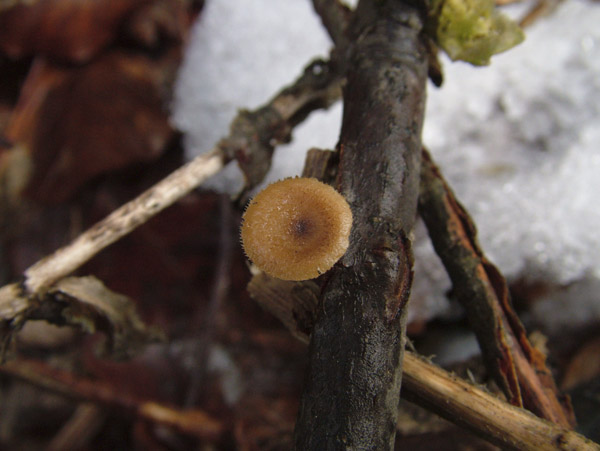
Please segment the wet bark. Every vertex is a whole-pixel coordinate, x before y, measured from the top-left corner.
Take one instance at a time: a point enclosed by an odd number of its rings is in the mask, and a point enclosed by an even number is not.
[[[347,68],[347,84],[344,90],[344,114],[339,147],[340,157],[337,187],[350,203],[354,217],[350,246],[346,254],[328,275],[321,296],[321,302],[310,341],[310,363],[295,432],[295,445],[297,450],[393,449],[400,391],[405,333],[406,307],[412,279],[412,256],[408,237],[415,219],[419,186],[421,135],[427,73],[426,52],[420,36],[422,18],[417,7],[397,1],[362,0],[359,4],[350,28],[351,58]]]

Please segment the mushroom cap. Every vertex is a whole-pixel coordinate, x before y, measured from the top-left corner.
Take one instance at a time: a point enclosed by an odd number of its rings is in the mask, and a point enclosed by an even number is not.
[[[349,236],[352,223],[352,212],[344,197],[332,187],[313,178],[297,178],[285,179],[271,184],[253,198],[244,214],[241,232],[242,243],[246,254],[254,264],[269,275],[285,280],[305,280],[317,277],[331,268],[344,254],[349,244]]]

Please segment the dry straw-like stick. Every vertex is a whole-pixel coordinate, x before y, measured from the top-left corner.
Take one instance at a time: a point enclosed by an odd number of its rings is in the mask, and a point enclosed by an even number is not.
[[[302,75],[291,85],[281,91],[262,107],[252,112],[242,110],[232,122],[230,135],[223,139],[209,152],[199,156],[177,170],[136,198],[116,210],[107,217],[83,233],[69,244],[36,263],[25,271],[22,285],[11,284],[0,288],[0,320],[11,320],[10,316],[21,312],[30,305],[27,299],[41,294],[54,283],[74,271],[103,249],[129,233],[200,185],[207,179],[220,171],[227,162],[240,155],[262,164],[259,171],[245,173],[247,179],[261,179],[270,164],[270,156],[275,145],[287,140],[293,127],[302,121],[309,112],[321,108],[327,108],[339,98],[341,93],[341,79],[330,67],[329,62],[315,61],[308,65]],[[249,180],[251,185],[256,180]]]
[[[231,160],[238,159],[246,180],[246,191],[261,181],[270,167],[271,156],[277,144],[288,141],[293,127],[301,122],[311,111],[328,107],[341,97],[341,77],[329,62],[318,60],[308,65],[301,76],[291,85],[283,89],[263,106],[253,111],[241,110],[231,124],[229,135],[223,139],[209,152],[200,156],[172,173],[136,198],[116,210],[107,217],[86,231],[69,244],[36,263],[25,271],[20,283],[12,283],[0,288],[0,361],[3,357],[14,334],[30,318],[42,319],[45,314],[43,307],[45,294],[57,282],[81,266],[102,250],[132,231],[203,183],[207,179],[217,173]]]
[[[504,449],[527,450],[600,450],[600,446],[574,431],[542,419],[527,410],[513,406],[485,391],[426,361],[407,351],[405,355],[403,381],[403,396],[429,409],[450,421],[466,428]]]
[[[217,173],[223,168],[225,161],[223,153],[218,147],[208,153],[201,155],[172,173],[136,198],[117,209],[104,219],[77,237],[74,241],[33,265],[25,271],[25,287],[29,293],[37,293],[75,270],[103,249],[118,240],[179,199],[201,184],[208,178]]]
[[[538,417],[529,411],[512,405],[488,392],[435,365],[414,353],[408,351],[404,353],[402,390],[401,396],[441,416],[451,422],[468,429],[477,435],[505,449],[528,450],[600,450],[599,445],[566,427],[554,424]],[[278,280],[259,272],[253,278],[248,286],[249,292],[262,308],[276,316],[297,339],[308,345],[315,312],[318,308],[320,288],[314,281],[296,282]]]
[[[220,150],[216,149],[197,158],[174,172],[157,184],[133,200],[120,207],[103,220],[86,231],[69,244],[41,260],[25,271],[23,283],[8,284],[0,289],[0,362],[3,357],[14,331],[19,329],[40,305],[44,294],[53,284],[71,273],[103,249],[133,230],[189,192],[208,178],[221,170],[225,162],[224,154]]]

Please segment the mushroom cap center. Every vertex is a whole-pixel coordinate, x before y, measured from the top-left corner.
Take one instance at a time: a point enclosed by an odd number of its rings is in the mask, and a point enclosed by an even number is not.
[[[304,280],[313,278],[330,269],[345,252],[349,242],[349,235],[352,222],[352,215],[349,205],[341,195],[330,186],[311,178],[294,178],[280,181],[270,185],[252,200],[244,215],[241,236],[246,255],[264,272],[278,278],[288,280]]]
[[[308,218],[300,218],[292,220],[290,226],[291,232],[296,238],[301,239],[311,235],[314,228],[314,224],[312,220]]]

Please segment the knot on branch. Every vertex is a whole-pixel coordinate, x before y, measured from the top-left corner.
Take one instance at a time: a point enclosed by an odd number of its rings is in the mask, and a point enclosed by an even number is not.
[[[271,158],[276,144],[283,142],[289,142],[291,135],[291,127],[272,106],[268,105],[255,111],[241,110],[231,125],[230,135],[219,143],[228,158],[236,160],[245,177],[245,184],[244,189],[248,191],[260,183],[267,173],[271,165]]]

